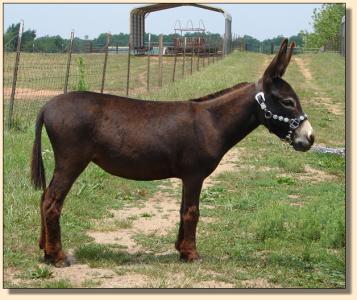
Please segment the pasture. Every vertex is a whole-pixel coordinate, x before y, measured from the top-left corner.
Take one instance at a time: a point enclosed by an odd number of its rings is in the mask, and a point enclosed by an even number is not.
[[[61,220],[63,247],[75,257],[75,264],[68,268],[58,269],[42,263],[42,252],[38,248],[40,225],[40,193],[30,186],[30,157],[34,135],[35,116],[39,105],[36,101],[18,101],[19,112],[26,111],[26,117],[19,116],[19,122],[15,128],[4,133],[4,288],[130,287],[163,288],[221,287],[226,288],[344,288],[346,284],[345,245],[345,157],[309,151],[305,153],[296,152],[261,126],[229,152],[204,187],[201,198],[201,216],[198,228],[198,251],[204,260],[194,263],[181,263],[174,247],[178,227],[181,184],[175,180],[143,182],[126,180],[112,176],[91,164],[74,184],[65,202]],[[345,147],[345,102],[344,59],[336,54],[335,53],[294,55],[284,78],[294,87],[315,130],[316,144],[337,147]],[[188,77],[147,94],[144,88],[135,95],[144,99],[185,99],[198,97],[233,85],[239,82],[257,80],[273,57],[262,54],[243,52],[235,52],[226,58]],[[42,148],[48,183],[53,171],[53,154],[46,133],[43,129]]]

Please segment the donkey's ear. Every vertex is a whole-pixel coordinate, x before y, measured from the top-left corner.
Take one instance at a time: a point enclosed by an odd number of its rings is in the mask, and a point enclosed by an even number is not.
[[[295,47],[295,42],[292,42],[290,45],[290,47],[286,56],[285,62],[284,65],[284,69],[283,69],[280,77],[282,77],[284,74],[290,62],[292,54],[293,54],[293,50]]]
[[[263,81],[264,89],[266,89],[270,88],[271,83],[274,78],[281,77],[284,72],[286,68],[285,66],[287,55],[286,57],[288,43],[288,39],[284,39],[281,44],[279,51],[265,71],[263,77]]]

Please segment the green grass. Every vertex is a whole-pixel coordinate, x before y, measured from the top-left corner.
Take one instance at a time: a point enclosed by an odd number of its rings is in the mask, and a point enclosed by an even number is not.
[[[61,221],[63,235],[62,240],[65,249],[74,249],[77,260],[92,267],[109,268],[121,275],[132,272],[145,275],[153,280],[147,287],[191,287],[198,282],[213,280],[239,287],[245,287],[244,281],[264,280],[271,286],[293,288],[345,288],[345,157],[313,152],[299,153],[284,144],[261,126],[238,144],[237,171],[223,173],[218,177],[219,181],[201,193],[201,216],[214,218],[214,223],[198,222],[198,248],[203,258],[202,262],[191,264],[180,263],[177,253],[154,255],[173,249],[178,227],[164,236],[137,234],[134,239],[146,251],[129,255],[124,247],[97,244],[86,235],[87,230],[110,230],[130,227],[134,219],[119,223],[112,220],[110,209],[121,209],[124,205],[139,206],[157,190],[160,182],[136,182],[113,177],[92,164],[77,180],[66,200]],[[40,192],[34,191],[29,182],[29,161],[34,133],[33,126],[38,105],[34,102],[28,107],[32,110],[27,118],[19,116],[17,128],[4,133],[4,270],[16,269],[20,277],[32,279],[22,284],[27,287],[64,288],[73,286],[71,282],[50,277],[51,268],[41,269],[40,263],[42,254],[37,245],[40,227],[39,204]],[[344,82],[341,78],[344,66],[339,55],[320,55],[299,55],[305,60],[314,77],[311,84],[307,84],[297,65],[292,61],[285,78],[296,90],[316,132],[316,141],[331,146],[344,146],[344,117],[331,114],[325,107],[312,102],[316,97],[316,91],[328,95],[336,105],[344,106]],[[139,97],[155,99],[188,99],[230,86],[242,81],[255,81],[263,71],[262,67],[265,55],[235,52],[224,60],[209,66],[191,76]],[[43,149],[48,181],[52,173],[53,165],[53,155],[47,136],[43,133]],[[88,280],[81,284],[86,287],[96,287],[100,282]],[[21,287],[17,284],[5,279],[5,287]],[[173,197],[180,198],[180,193],[173,191]],[[149,219],[151,214],[140,216]]]

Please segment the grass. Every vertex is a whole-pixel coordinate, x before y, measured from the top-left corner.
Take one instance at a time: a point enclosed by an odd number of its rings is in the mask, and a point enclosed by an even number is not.
[[[114,221],[109,209],[121,209],[125,205],[140,205],[156,191],[160,182],[137,182],[114,177],[91,165],[75,183],[66,201],[61,221],[63,235],[62,239],[65,249],[74,249],[77,260],[92,267],[113,269],[120,276],[129,273],[143,274],[152,280],[146,287],[191,287],[206,281],[212,281],[237,287],[258,286],[262,282],[271,287],[302,288],[344,288],[346,283],[345,272],[345,157],[313,152],[297,153],[261,127],[257,129],[236,146],[239,154],[236,161],[237,171],[219,174],[218,181],[201,193],[201,216],[214,218],[215,222],[210,223],[200,222],[198,226],[198,248],[204,260],[198,263],[188,264],[180,262],[176,253],[166,251],[172,250],[178,228],[163,236],[138,234],[134,240],[146,251],[130,255],[121,246],[97,244],[86,235],[87,230],[111,231],[130,227],[134,219],[123,222]],[[38,105],[33,103],[30,118],[20,118],[16,129],[4,133],[4,270],[15,270],[19,276],[28,279],[19,284],[5,278],[5,287],[67,288],[74,285],[69,281],[51,278],[51,267],[43,269],[39,264],[42,253],[36,248],[39,231],[39,204],[40,192],[34,192],[29,182],[29,159],[34,134],[33,123]],[[328,95],[336,105],[344,107],[344,81],[340,78],[344,72],[343,60],[337,55],[300,55],[312,72],[314,78],[309,85],[293,59],[285,78],[294,87],[314,127],[317,142],[333,146],[344,146],[344,116],[336,116],[320,104],[316,92]],[[230,86],[242,81],[255,81],[264,70],[265,55],[251,53],[234,53],[224,60],[173,84],[139,97],[158,99],[188,99]],[[49,181],[53,166],[53,154],[45,132],[42,137],[44,158]],[[87,280],[82,283],[82,287],[96,287],[102,282],[95,280]],[[143,213],[140,217],[149,220],[152,215]],[[172,197],[181,197],[174,190]]]
[[[17,82],[17,90],[16,99],[22,100],[47,99],[46,94],[41,93],[41,90],[58,92],[62,92],[64,86],[68,55],[65,53],[61,54],[43,53],[21,53]],[[68,91],[75,90],[80,78],[80,71],[79,60],[81,59],[84,64],[84,78],[89,90],[100,92],[103,72],[104,53],[74,53],[72,55],[68,86]],[[105,92],[125,95],[126,90],[126,84],[128,59],[127,55],[117,54],[108,54],[107,68],[105,76]],[[130,94],[135,96],[146,91],[148,58],[144,56],[131,56],[130,81]],[[5,97],[6,101],[10,97],[14,63],[15,57],[15,53],[5,53],[4,60],[4,79]],[[157,55],[150,58],[150,88],[157,89],[159,85],[159,64]],[[163,58],[163,86],[172,82],[174,61],[174,57],[167,56]],[[190,74],[191,57],[186,56],[185,59],[185,72],[183,75],[183,57],[177,57],[175,81]],[[197,57],[193,58],[193,72],[197,72]],[[203,62],[208,65],[208,58],[202,59],[198,62],[202,69]]]

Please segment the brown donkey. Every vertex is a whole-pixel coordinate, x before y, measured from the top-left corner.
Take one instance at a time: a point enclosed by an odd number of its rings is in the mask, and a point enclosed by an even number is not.
[[[145,101],[89,92],[74,92],[55,97],[41,109],[36,122],[36,130],[32,156],[32,181],[35,187],[44,189],[41,201],[42,230],[39,245],[44,251],[45,259],[59,267],[70,264],[62,250],[59,220],[64,200],[73,183],[91,161],[111,174],[133,180],[155,180],[176,177],[183,181],[179,231],[175,246],[183,260],[192,261],[200,258],[196,249],[196,228],[199,217],[199,199],[203,181],[213,172],[226,152],[257,127],[262,124],[279,137],[289,142],[296,150],[307,151],[313,143],[314,139],[311,125],[303,113],[298,97],[288,83],[281,78],[289,64],[294,44],[288,49],[288,40],[283,40],[279,51],[266,70],[262,78],[255,83],[243,83],[222,91],[192,101]],[[46,189],[45,174],[41,154],[41,131],[44,124],[54,151],[55,165],[53,176]]]

